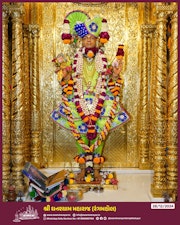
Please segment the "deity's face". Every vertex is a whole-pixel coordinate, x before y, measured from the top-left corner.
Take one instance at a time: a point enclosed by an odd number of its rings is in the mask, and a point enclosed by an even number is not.
[[[82,46],[88,48],[92,48],[96,47],[96,42],[97,38],[94,36],[90,34],[87,34],[86,36],[82,38]]]

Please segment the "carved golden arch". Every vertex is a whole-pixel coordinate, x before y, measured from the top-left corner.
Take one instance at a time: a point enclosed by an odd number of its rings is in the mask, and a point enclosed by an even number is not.
[[[139,4],[137,3],[132,3],[135,10],[138,6],[144,13],[140,15],[141,27],[140,67],[140,98],[138,111],[142,113],[138,124],[138,147],[135,152],[139,155],[138,160],[138,168],[143,169],[154,169],[154,175],[151,191],[154,196],[162,196],[162,193],[167,190],[171,192],[177,191],[177,102],[178,98],[177,91],[177,79],[178,75],[177,66],[178,59],[177,54],[177,28],[178,24],[177,13],[177,6],[175,3],[169,4],[164,4],[160,3],[155,5],[148,3]],[[47,136],[44,136],[44,146],[42,143],[42,119],[41,106],[43,99],[40,93],[40,84],[39,71],[41,68],[39,35],[41,20],[35,16],[42,6],[38,3],[31,3],[31,8],[27,4],[25,8],[22,3],[3,4],[3,81],[2,79],[3,105],[2,111],[3,119],[3,148],[2,152],[3,162],[3,191],[6,191],[9,184],[9,177],[12,176],[18,190],[24,189],[24,182],[21,170],[25,161],[30,160],[39,167],[47,165],[54,159],[46,144]],[[128,142],[127,151],[134,146],[133,141],[136,140],[131,137],[134,122],[126,129]],[[169,51],[169,57],[167,57],[167,41],[166,37],[168,20],[170,20],[171,26],[171,47]],[[10,60],[8,40],[8,32],[9,20],[11,21],[12,37],[11,47],[12,53],[12,60]],[[30,13],[27,13],[30,9],[35,13],[29,18]],[[114,5],[115,9],[119,10],[118,3]],[[155,13],[155,17],[152,16],[151,9]],[[127,152],[129,159],[133,156]],[[22,24],[24,20],[26,25]],[[45,65],[43,69],[47,69]]]

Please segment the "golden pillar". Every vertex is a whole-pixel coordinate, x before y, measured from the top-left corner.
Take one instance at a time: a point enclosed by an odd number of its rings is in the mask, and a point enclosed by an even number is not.
[[[159,10],[157,16],[157,56],[156,60],[157,60],[155,85],[154,96],[154,109],[155,113],[154,124],[155,128],[154,130],[155,134],[154,147],[154,166],[153,164],[154,174],[152,188],[152,194],[155,196],[161,196],[166,189],[166,150],[165,152],[166,146],[166,119],[167,113],[166,115],[167,103],[167,93],[166,89],[167,85],[167,68],[166,64],[167,60],[166,30],[167,18],[167,13],[163,11]]]
[[[24,9],[20,2],[19,4],[11,4],[9,7],[11,15],[12,23],[12,79],[11,106],[11,149],[12,171],[12,178],[17,190],[24,190],[24,182],[22,173],[22,169],[24,165],[24,160],[25,138],[25,111],[24,84],[23,61],[23,45],[22,22],[22,17]]]
[[[10,173],[10,138],[10,87],[10,61],[9,56],[8,35],[8,29],[9,11],[7,6],[3,4],[2,21],[2,29],[3,33],[2,40],[2,183],[3,197],[3,201],[5,201],[5,195],[8,190]]]
[[[178,185],[177,179],[178,173],[178,152],[177,154],[178,148],[177,150],[178,142],[178,16],[177,9],[171,16],[170,18],[171,28],[170,44],[169,49],[170,54],[169,61],[169,66],[168,87],[168,110],[167,123],[168,121],[167,128],[167,181],[167,189],[170,191],[168,192],[177,191]]]
[[[31,50],[31,162],[38,167],[41,167],[42,159],[42,154],[41,145],[42,147],[41,140],[41,125],[40,104],[40,94],[39,73],[39,51],[38,46],[39,30],[39,26],[37,25],[30,25],[31,36],[32,40],[31,45],[32,43]]]
[[[142,38],[142,63],[141,76],[140,85],[141,83],[140,92],[140,106],[139,111],[140,109],[141,114],[139,122],[139,139],[138,143],[139,153],[139,168],[142,169],[149,169],[150,167],[150,162],[149,143],[150,121],[150,117],[149,113],[150,109],[149,101],[150,75],[150,64],[152,44],[152,32],[154,32],[155,28],[155,26],[150,24],[146,24],[141,26]]]
[[[178,85],[175,81],[176,77],[177,69],[175,65],[177,65],[177,49],[177,44],[172,45],[175,51],[171,51],[170,56],[170,73],[168,68],[167,45],[168,47],[167,38],[167,28],[168,20],[170,16],[174,11],[177,7],[177,5],[171,4],[165,4],[159,3],[156,8],[157,12],[157,26],[156,61],[156,73],[154,91],[154,103],[153,101],[154,109],[154,141],[153,152],[153,167],[154,171],[153,182],[151,186],[151,191],[154,197],[161,197],[166,190],[171,186],[175,187],[177,175],[176,164],[177,156],[175,148],[176,142],[175,134],[176,132],[174,128],[177,122],[176,117],[176,112],[173,116],[173,120],[167,118],[172,118],[171,115],[176,111],[177,107],[176,102],[177,98],[176,87],[174,88],[174,84]],[[176,40],[177,31],[172,35],[176,44]],[[168,141],[172,147],[170,151],[167,149]],[[171,136],[167,141],[168,133],[172,134]],[[176,22],[173,23],[174,29],[177,25]],[[175,16],[173,21],[176,21]],[[173,121],[173,123],[169,122]]]
[[[29,45],[30,45],[29,41],[30,37],[29,32],[29,25],[23,25],[23,40],[24,48],[23,46],[24,62],[23,64],[24,68],[24,77],[25,101],[25,124],[26,122],[25,131],[25,146],[24,153],[25,161],[29,161],[31,160],[30,143],[30,126],[31,128],[30,119],[30,109],[31,111],[30,104],[30,68]]]
[[[149,96],[150,114],[150,130],[149,137],[150,135],[149,142],[149,148],[150,164],[152,170],[153,168],[154,161],[154,157],[155,135],[155,129],[154,118],[156,117],[155,106],[155,99],[156,81],[156,62],[157,54],[156,56],[157,40],[157,31],[155,28],[155,30],[152,34],[152,41],[151,56],[149,59],[151,72],[150,77],[150,89]]]

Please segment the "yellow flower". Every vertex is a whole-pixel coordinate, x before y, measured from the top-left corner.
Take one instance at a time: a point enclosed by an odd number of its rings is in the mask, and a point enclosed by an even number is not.
[[[111,173],[109,173],[108,176],[109,179],[112,179],[113,178],[113,174]]]
[[[61,69],[65,69],[67,67],[67,63],[66,62],[62,62],[60,67]]]
[[[74,173],[71,172],[69,175],[69,178],[74,178],[75,174],[74,176]]]
[[[67,195],[67,191],[66,190],[62,190],[62,197],[66,197]]]
[[[86,182],[91,182],[91,176],[87,176],[85,179]]]
[[[52,199],[48,196],[47,198],[46,196],[46,202],[50,202],[51,200]]]
[[[69,180],[69,184],[73,184],[74,183],[74,179],[70,178]]]
[[[61,81],[62,77],[62,70],[59,70],[57,74],[58,76],[57,77],[58,81]]]
[[[106,184],[110,184],[110,179],[106,179],[105,182]]]

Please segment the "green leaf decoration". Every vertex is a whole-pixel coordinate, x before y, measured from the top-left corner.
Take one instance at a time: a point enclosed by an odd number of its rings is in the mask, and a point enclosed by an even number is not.
[[[70,24],[70,33],[72,34],[76,34],[75,29],[74,31],[74,27],[77,22],[81,22],[84,23],[87,19],[91,19],[90,18],[85,12],[78,10],[74,11],[73,11],[68,14],[65,19],[69,20]]]
[[[95,35],[93,36],[98,37],[101,31],[102,23],[102,18],[100,17],[95,17],[94,19],[90,20],[86,20],[85,23],[87,29],[89,33]]]

